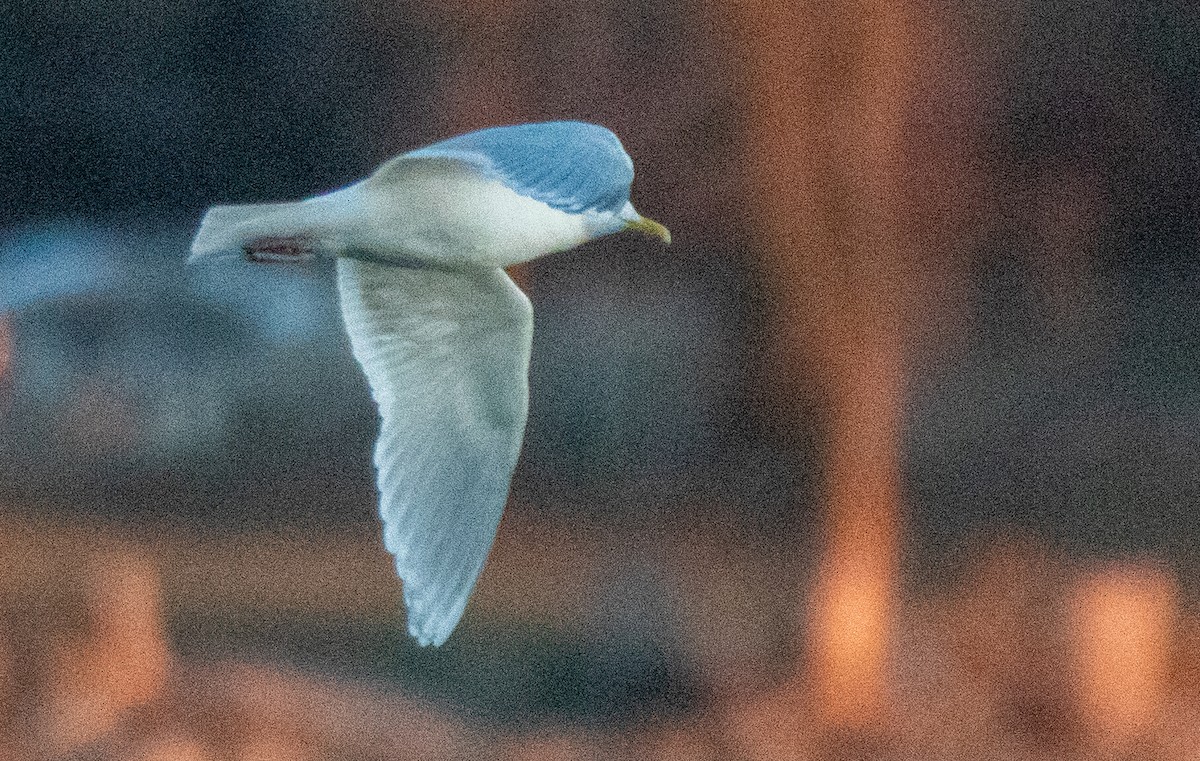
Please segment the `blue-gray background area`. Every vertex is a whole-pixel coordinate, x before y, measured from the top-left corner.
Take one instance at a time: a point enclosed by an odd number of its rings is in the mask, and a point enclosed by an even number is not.
[[[376,418],[341,329],[329,266],[184,268],[188,242],[204,208],[214,203],[298,198],[352,182],[388,156],[447,135],[435,85],[457,40],[416,13],[382,13],[372,4],[74,2],[21,4],[0,30],[0,305],[12,308],[13,366],[0,387],[0,488],[27,503],[62,504],[124,518],[192,522],[224,528],[373,522],[370,449]],[[1075,10],[1025,10],[1020,34],[1003,34],[1005,20],[979,10],[960,19],[965,39],[1004,39],[1010,47],[984,149],[1003,208],[989,210],[993,229],[963,252],[970,321],[946,351],[913,355],[906,406],[905,469],[908,521],[916,554],[939,558],[979,530],[1019,527],[1091,553],[1163,551],[1194,564],[1200,530],[1200,342],[1197,177],[1200,130],[1200,33],[1194,12],[1141,3],[1098,31],[1086,22],[1095,4]],[[769,537],[799,537],[813,521],[821,434],[812,398],[781,411],[764,377],[764,350],[774,339],[754,237],[731,219],[727,238],[707,242],[679,229],[668,252],[622,236],[532,264],[525,273],[537,314],[528,438],[514,487],[525,509],[641,520],[695,515]],[[1098,177],[1107,202],[1096,236],[1084,307],[1064,319],[1040,299],[1020,192],[1057,167]],[[686,19],[687,3],[662,3],[659,13]],[[658,198],[638,202],[651,217]]]

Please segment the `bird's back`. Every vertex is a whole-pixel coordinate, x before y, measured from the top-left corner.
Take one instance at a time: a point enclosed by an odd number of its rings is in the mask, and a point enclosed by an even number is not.
[[[601,212],[619,213],[627,202],[634,174],[633,163],[615,134],[601,126],[580,122],[560,121],[485,129],[448,139],[406,154],[410,157],[447,157],[480,163],[482,169],[519,193],[568,213]]]

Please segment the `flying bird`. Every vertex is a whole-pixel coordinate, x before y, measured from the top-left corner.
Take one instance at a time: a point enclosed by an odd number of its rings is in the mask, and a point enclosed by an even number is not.
[[[528,375],[533,325],[531,303],[503,269],[627,229],[670,241],[668,228],[637,213],[629,199],[634,163],[610,130],[593,124],[564,121],[489,128],[455,137],[391,158],[366,178],[347,187],[297,202],[212,207],[206,214],[192,244],[190,261],[238,256],[263,263],[335,256],[341,310],[354,355],[362,368],[382,419],[374,454],[384,539],[402,581],[410,635],[423,645],[444,643],[460,619],[494,539],[521,446],[528,408]]]

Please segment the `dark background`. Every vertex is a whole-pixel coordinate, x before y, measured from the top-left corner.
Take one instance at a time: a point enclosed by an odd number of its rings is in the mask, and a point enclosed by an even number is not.
[[[303,592],[261,617],[258,603],[206,605],[206,584],[170,558],[163,565],[172,645],[194,662],[241,656],[368,680],[442,700],[447,710],[509,724],[560,720],[606,726],[652,715],[689,715],[716,693],[713,662],[694,655],[695,627],[738,606],[751,623],[706,651],[719,663],[755,664],[739,685],[773,684],[794,672],[804,628],[800,593],[821,550],[828,417],[819,377],[801,361],[780,369],[772,347],[795,340],[777,298],[786,281],[760,233],[772,203],[753,179],[769,147],[755,142],[753,45],[737,19],[747,6],[689,2],[475,3],[450,11],[425,2],[66,2],[15,3],[0,30],[0,313],[0,479],[0,504],[9,519],[39,527],[102,526],[168,557],[184,543],[221,561],[267,558],[238,583],[249,601],[259,580],[296,570],[270,542],[352,538],[376,563],[366,604],[350,600],[333,612],[307,609]],[[1200,11],[1193,3],[1096,1],[1072,4],[910,3],[913,71],[900,125],[903,226],[918,275],[890,285],[911,295],[901,340],[899,587],[918,597],[952,585],[991,542],[1014,542],[1071,562],[1153,562],[1187,593],[1196,586],[1200,535],[1200,257]],[[619,235],[520,268],[536,316],[529,429],[497,551],[509,559],[484,580],[457,636],[443,651],[419,651],[405,640],[377,532],[370,455],[376,416],[340,325],[330,267],[183,267],[191,235],[208,205],[301,198],[355,181],[392,155],[477,126],[551,118],[596,120],[620,134],[639,169],[632,197],[640,210],[673,229],[671,248]],[[537,597],[543,555],[562,573],[579,553],[591,558],[594,586],[556,588],[556,602],[504,614],[504,600]],[[712,574],[714,610],[692,611],[679,559],[697,551]]]

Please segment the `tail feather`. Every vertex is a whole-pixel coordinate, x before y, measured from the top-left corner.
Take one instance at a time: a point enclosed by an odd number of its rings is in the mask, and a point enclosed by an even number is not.
[[[286,249],[297,245],[289,242],[306,241],[305,253],[315,253],[319,240],[312,206],[304,202],[286,203],[214,206],[207,211],[193,240],[189,262],[194,262],[201,259],[241,257],[254,254],[256,250],[264,250],[272,254],[281,243]]]

